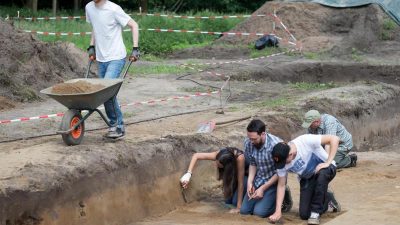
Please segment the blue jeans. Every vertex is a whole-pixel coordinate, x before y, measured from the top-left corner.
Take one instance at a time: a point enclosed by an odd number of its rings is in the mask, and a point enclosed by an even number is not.
[[[228,199],[225,200],[225,202],[226,204],[230,204],[236,206],[237,206],[238,198],[238,190],[236,189],[232,197]],[[246,176],[244,176],[243,187],[244,185],[243,192],[243,198],[247,193],[247,183],[248,177]]]
[[[121,72],[125,64],[125,59],[122,59],[118,60],[114,60],[107,62],[98,62],[98,74],[99,78],[108,79],[114,79],[119,78]],[[124,126],[122,113],[118,102],[116,96],[114,96],[104,103],[106,114],[109,119],[110,124],[119,128],[123,131],[124,131]]]
[[[251,214],[256,215],[260,217],[267,217],[271,215],[275,212],[276,200],[276,195],[277,187],[275,183],[274,185],[268,188],[264,193],[264,195],[262,199],[251,199],[250,201],[247,192],[244,198],[243,203],[240,210],[240,213],[246,215]]]

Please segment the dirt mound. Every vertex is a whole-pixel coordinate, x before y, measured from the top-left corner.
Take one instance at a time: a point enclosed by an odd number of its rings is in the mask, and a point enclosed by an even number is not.
[[[52,89],[52,93],[59,94],[68,94],[83,93],[87,93],[94,92],[101,89],[105,87],[104,85],[98,84],[92,84],[86,81],[82,80],[72,83],[63,83],[55,85]]]
[[[303,49],[313,51],[330,49],[337,45],[340,48],[353,47],[365,51],[369,50],[373,45],[381,40],[384,18],[388,18],[379,6],[372,4],[367,6],[354,8],[332,8],[313,3],[302,3],[298,2],[294,3],[282,2],[268,2],[252,14],[254,15],[263,14],[271,14],[275,11],[276,14],[288,28],[297,39],[302,41]],[[273,18],[268,16],[266,17],[251,17],[234,28],[231,32],[259,32],[264,33],[273,31]],[[250,36],[236,37],[228,36],[224,36],[221,41],[234,44],[243,43],[252,43],[260,37]],[[275,33],[280,37],[285,38],[289,38],[282,26],[277,24]],[[398,26],[396,26],[395,30],[399,30]],[[393,36],[392,39],[399,39]]]
[[[84,68],[79,64],[80,59],[76,57],[76,53],[70,52],[73,47],[69,44],[55,44],[45,43],[38,40],[31,34],[24,33],[15,29],[12,24],[0,20],[0,45],[2,46],[0,49],[0,87],[2,91],[0,95],[15,101],[31,101],[40,99],[39,94],[40,90],[61,82],[67,79],[75,78],[81,74],[84,74]]]
[[[14,103],[11,101],[1,96],[0,97],[0,110],[5,110],[10,109],[15,107]]]

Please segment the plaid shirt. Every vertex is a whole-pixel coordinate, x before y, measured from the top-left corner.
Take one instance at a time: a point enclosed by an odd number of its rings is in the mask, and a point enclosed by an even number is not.
[[[271,154],[273,147],[278,143],[283,141],[279,138],[270,134],[266,134],[266,140],[263,147],[261,149],[257,149],[251,142],[249,138],[246,138],[244,144],[245,153],[250,160],[250,165],[256,166],[256,172],[254,180],[254,185],[256,189],[266,183],[276,172],[274,161]]]
[[[343,149],[344,150],[348,149],[349,150],[353,148],[352,136],[340,122],[334,117],[328,114],[322,114],[321,119],[321,123],[319,127],[315,130],[308,128],[308,133],[312,134],[329,135],[334,135],[339,137],[340,139],[339,149]]]

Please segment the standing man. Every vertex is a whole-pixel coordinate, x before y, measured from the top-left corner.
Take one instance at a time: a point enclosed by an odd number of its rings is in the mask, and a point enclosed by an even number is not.
[[[90,60],[97,60],[98,64],[98,77],[106,79],[112,79],[119,78],[121,72],[125,64],[125,60],[127,52],[123,42],[122,31],[123,27],[128,26],[131,28],[133,43],[133,48],[128,60],[135,61],[139,59],[140,54],[138,46],[139,32],[138,24],[128,15],[123,11],[121,7],[110,1],[106,0],[93,0],[87,4],[85,8],[86,14],[86,20],[93,26],[90,44],[88,51]],[[106,135],[106,137],[115,139],[123,137],[125,133],[123,118],[119,104],[115,96],[103,104],[110,123],[112,125]]]
[[[283,203],[285,184],[287,177],[288,171],[298,174],[300,182],[300,200],[299,213],[302,220],[308,219],[308,224],[319,224],[320,215],[328,210],[328,205],[332,207],[334,212],[340,211],[340,204],[336,201],[332,192],[328,192],[328,184],[336,176],[336,167],[334,159],[339,143],[339,137],[332,135],[317,135],[307,134],[298,137],[287,144],[282,142],[277,144],[273,147],[272,155],[279,178],[278,183],[276,202],[277,205]],[[278,207],[274,214],[269,217],[270,221],[277,222],[281,217],[281,209]],[[330,147],[329,155],[321,145],[329,143]]]
[[[247,127],[247,137],[244,144],[246,157],[250,159],[249,173],[247,185],[247,193],[244,198],[240,212],[242,214],[253,214],[262,217],[266,217],[272,214],[275,210],[277,180],[278,180],[274,163],[271,153],[274,145],[282,141],[281,139],[273,135],[266,133],[266,125],[260,120],[256,119],[251,121]],[[290,210],[293,204],[290,192],[291,191],[287,188],[285,196],[285,201],[280,202],[279,206],[282,206],[282,210],[286,212]],[[281,210],[281,207],[277,207]]]
[[[334,135],[338,136],[340,139],[340,143],[336,154],[334,159],[338,168],[356,167],[357,161],[357,156],[355,153],[349,154],[353,146],[352,136],[340,122],[334,117],[328,114],[321,114],[316,110],[311,110],[306,113],[304,117],[304,121],[302,125],[303,128],[307,129],[309,134]],[[329,152],[329,145],[325,145],[325,149]]]

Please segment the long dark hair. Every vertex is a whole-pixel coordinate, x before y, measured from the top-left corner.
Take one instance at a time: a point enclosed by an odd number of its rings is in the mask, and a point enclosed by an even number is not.
[[[218,180],[222,180],[223,182],[223,189],[224,197],[227,198],[231,198],[233,195],[237,187],[237,176],[238,176],[236,160],[236,154],[235,154],[238,150],[237,148],[231,147],[227,147],[220,150],[216,157],[216,161],[217,159],[223,166],[223,168],[218,168]]]

